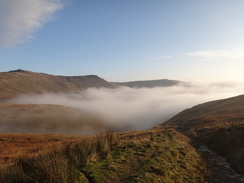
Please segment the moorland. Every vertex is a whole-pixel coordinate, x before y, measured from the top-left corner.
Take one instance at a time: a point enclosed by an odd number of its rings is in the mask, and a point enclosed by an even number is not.
[[[203,103],[184,110],[169,120],[149,129],[137,131],[117,131],[104,123],[102,119],[86,111],[81,111],[67,106],[40,104],[17,104],[7,103],[8,100],[23,94],[64,93],[82,91],[91,87],[104,87],[113,88],[120,87],[120,83],[112,83],[93,75],[87,76],[57,76],[21,70],[0,73],[0,112],[1,116],[0,123],[1,127],[0,136],[0,182],[57,182],[100,182],[163,182],[167,183],[196,182],[228,182],[238,183],[244,181],[244,95]],[[149,81],[141,82],[136,85],[134,81],[132,87],[143,84],[153,86]],[[180,81],[174,81],[169,85],[177,85]],[[163,87],[168,87],[169,80],[160,80],[168,83]],[[39,124],[44,124],[45,128],[40,128]],[[90,130],[90,135],[85,134]],[[74,130],[78,131],[72,134]]]

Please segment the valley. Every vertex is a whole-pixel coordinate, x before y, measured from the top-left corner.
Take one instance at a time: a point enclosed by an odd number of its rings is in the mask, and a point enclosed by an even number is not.
[[[84,110],[66,105],[19,103],[11,102],[13,98],[24,95],[36,96],[47,93],[57,94],[70,93],[81,95],[80,91],[94,87],[114,89],[120,87],[118,83],[111,83],[96,76],[74,76],[67,77],[50,75],[21,70],[4,73],[0,73],[0,95],[1,99],[0,108],[0,163],[0,182],[77,182],[162,182],[169,183],[198,182],[207,183],[228,182],[239,183],[243,182],[244,170],[244,95],[203,103],[184,110],[165,122],[162,119],[160,124],[146,130],[128,131],[129,127],[119,128],[108,123],[106,117]],[[145,83],[149,88],[154,85],[154,81],[149,85],[147,80],[142,86],[145,87]],[[84,95],[82,99],[91,100],[89,95]],[[171,86],[164,86],[163,89],[176,86],[178,82]],[[92,92],[94,90],[86,90]]]

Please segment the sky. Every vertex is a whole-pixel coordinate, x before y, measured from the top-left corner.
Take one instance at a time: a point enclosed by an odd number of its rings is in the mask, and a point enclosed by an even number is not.
[[[11,70],[20,69],[57,75],[87,75],[92,74],[97,75],[109,81],[125,81],[159,79],[174,79],[184,81],[244,81],[244,10],[244,0],[176,0],[172,1],[166,0],[156,0],[152,1],[146,0],[0,0],[0,72],[5,72]]]

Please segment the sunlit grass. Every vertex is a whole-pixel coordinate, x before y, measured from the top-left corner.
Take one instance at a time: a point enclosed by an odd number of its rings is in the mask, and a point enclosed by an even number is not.
[[[112,142],[118,143],[118,139],[116,135],[109,134],[105,135],[100,135],[96,137],[92,138],[88,138],[78,141],[71,142],[66,144],[60,144],[51,146],[37,153],[31,155],[27,154],[23,154],[15,159],[15,161],[10,165],[0,166],[0,182],[41,182],[64,183],[71,183],[77,181],[83,181],[87,180],[80,170],[82,167],[86,166],[91,162],[96,160],[102,156],[104,158],[107,153],[113,145]]]

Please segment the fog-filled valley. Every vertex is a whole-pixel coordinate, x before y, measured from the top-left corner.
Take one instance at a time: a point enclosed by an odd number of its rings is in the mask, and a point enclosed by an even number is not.
[[[0,73],[0,164],[0,182],[54,182],[60,178],[53,175],[62,175],[61,182],[114,182],[133,181],[152,182],[156,180],[169,182],[173,180],[177,182],[198,182],[211,181],[217,178],[219,182],[243,182],[244,178],[238,174],[244,170],[243,163],[243,156],[242,139],[244,120],[244,103],[243,99],[244,84],[236,82],[189,82],[164,79],[126,82],[122,83],[114,82],[109,82],[95,75],[81,76],[57,76],[18,69],[13,71]],[[234,167],[226,167],[227,163],[223,160],[214,161],[220,158],[212,152],[209,158],[209,150],[195,142],[202,143],[227,159]]]
[[[201,1],[137,1],[125,0],[121,1],[101,0],[86,1],[76,0],[0,0],[0,183],[244,183],[244,33],[244,0],[226,1],[215,1],[211,0]]]
[[[160,124],[166,121],[181,111],[185,109],[204,102],[240,95],[244,89],[244,85],[240,83],[226,82],[220,83],[186,83],[168,87],[142,88],[116,87],[118,88],[91,88],[81,91],[60,94],[50,93],[36,95],[21,95],[13,99],[4,102],[15,104],[46,104],[59,105],[74,108],[80,110],[80,114],[81,116],[85,114],[89,116],[90,121],[98,121],[110,130],[119,131],[141,130],[150,128]],[[84,130],[77,130],[79,119],[73,120],[74,114],[70,113],[70,118],[68,112],[64,113],[59,110],[55,110],[55,115],[51,117],[53,119],[57,116],[66,116],[66,118],[61,117],[55,123],[56,126],[74,126],[74,133],[71,127],[68,132],[64,127],[63,133],[77,134],[84,133]],[[24,118],[26,121],[26,125],[31,125],[30,120],[35,121],[37,117],[35,113],[23,110],[18,112],[19,116],[28,115]],[[55,127],[52,131],[48,130],[48,125],[44,128],[41,124],[46,125],[46,123],[38,123],[38,128],[47,129],[47,134],[51,132],[55,133]],[[16,126],[10,125],[14,132],[24,132],[20,129],[18,129],[18,122]],[[43,116],[47,115],[51,111],[45,110],[41,110]],[[62,133],[62,128],[58,128],[57,133]],[[84,120],[80,120],[81,126],[83,125]],[[19,117],[16,115],[15,120]],[[8,131],[11,132],[10,126]],[[91,134],[95,134],[91,130]],[[23,126],[25,122],[22,121]]]

